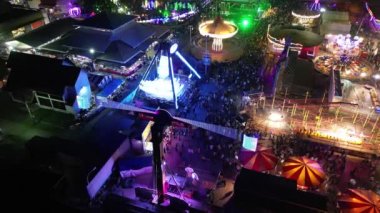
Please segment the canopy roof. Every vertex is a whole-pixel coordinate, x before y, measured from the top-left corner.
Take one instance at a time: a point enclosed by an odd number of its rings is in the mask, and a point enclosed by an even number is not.
[[[243,150],[240,152],[240,156],[239,158],[243,164],[244,168],[253,170],[258,171],[264,171],[273,169],[275,167],[278,160],[276,156],[273,154],[272,149],[260,146],[259,146],[257,151],[255,152],[247,150]]]
[[[307,31],[304,27],[300,26],[286,25],[279,25],[270,28],[269,35],[279,40],[283,39],[287,37],[290,37],[292,43],[296,43],[301,44],[305,47],[311,47],[320,45],[323,41],[323,37],[317,34],[310,31]]]
[[[290,157],[290,158],[286,160],[283,166],[283,171],[282,175],[287,178],[292,179],[297,181],[297,185],[303,187],[311,187],[320,185],[324,180],[325,178],[325,174],[322,169],[320,165],[315,161],[312,160],[305,157]]]
[[[348,194],[341,197],[338,202],[339,206],[343,213],[354,213],[358,212],[375,213],[379,213],[380,211],[380,196],[372,191],[360,189],[348,189]]]
[[[205,22],[200,24],[199,29],[200,33],[205,36],[207,35],[213,38],[217,38],[219,37],[224,38],[228,38],[233,36],[237,33],[238,29],[237,26],[232,23],[224,21],[220,16],[218,16],[212,21],[207,21]]]
[[[319,13],[321,12],[307,9],[299,9],[297,10],[293,10],[292,13],[295,14],[305,16],[317,16],[321,14]]]

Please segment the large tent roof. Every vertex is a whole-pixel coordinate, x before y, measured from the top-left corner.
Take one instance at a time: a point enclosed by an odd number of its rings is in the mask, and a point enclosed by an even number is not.
[[[377,194],[369,190],[357,189],[348,189],[348,194],[341,197],[338,202],[339,204],[340,210],[345,213],[367,212],[368,213],[379,213],[380,211],[380,196]]]
[[[6,86],[6,89],[10,91],[16,91],[22,89],[31,89],[56,95],[62,97],[67,86],[74,86],[80,73],[80,68],[72,66],[64,66],[62,60],[17,52],[11,52],[8,60],[7,65],[11,70]]]
[[[269,35],[279,40],[290,36],[292,44],[293,43],[297,43],[301,44],[306,47],[311,47],[319,45],[323,42],[323,37],[317,34],[310,31],[308,31],[303,27],[299,26],[285,25],[280,25],[272,27],[270,29]]]
[[[297,185],[303,187],[307,187],[318,186],[324,181],[325,175],[320,165],[316,162],[312,160],[305,157],[290,157],[290,158],[286,160],[283,166],[283,176],[287,178],[292,179],[297,181]]]

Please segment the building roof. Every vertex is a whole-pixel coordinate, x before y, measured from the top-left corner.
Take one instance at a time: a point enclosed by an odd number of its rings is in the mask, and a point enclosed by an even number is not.
[[[64,66],[62,60],[47,57],[16,52],[11,52],[6,66],[11,69],[5,89],[9,91],[15,91],[25,89],[29,89],[44,92],[62,97],[66,87],[73,87],[75,84],[80,73],[80,68],[72,66]]]
[[[73,49],[78,49],[82,50],[89,51],[91,48],[95,50],[95,52],[101,52],[103,53],[107,48],[111,40],[112,34],[109,32],[99,31],[95,31],[91,29],[85,28],[81,28],[74,30],[69,34],[58,41],[64,46],[69,47]]]
[[[77,21],[69,18],[54,22],[17,38],[15,40],[33,47],[38,47],[42,50],[60,53],[76,54],[95,59],[123,64],[127,64],[137,55],[144,51],[157,39],[164,37],[170,30],[166,27],[156,26],[137,23],[134,16],[121,15],[119,14],[101,13],[83,21]],[[97,20],[103,19],[118,20],[110,23],[114,30],[100,30],[97,28],[87,27]],[[96,50],[94,54],[89,53],[90,49]],[[46,44],[49,41],[53,42]]]
[[[155,30],[145,25],[140,24],[135,22],[129,24],[116,33],[113,34],[113,36],[112,40],[121,40],[133,48],[135,48],[142,44],[145,41],[155,34]]]
[[[311,47],[320,45],[323,41],[323,37],[318,34],[308,31],[303,27],[302,26],[284,25],[279,25],[271,28],[269,34],[273,37],[277,39],[282,39],[288,37],[290,37],[292,43],[296,43],[301,44],[305,47]]]
[[[43,18],[42,14],[39,10],[35,10],[29,9],[13,6],[10,5],[5,3],[1,3],[0,8],[0,32],[10,31],[24,26],[28,24],[30,24],[36,21],[44,19]]]
[[[74,29],[75,28],[73,25],[78,22],[74,19],[70,18],[64,18],[66,19],[61,19],[50,23],[34,30],[24,34],[14,39],[18,41],[33,47],[35,48],[61,36]]]
[[[114,41],[110,44],[105,52],[106,53],[97,58],[101,60],[120,62],[123,63],[131,58],[136,54],[139,52],[134,51],[134,49],[128,45],[123,42],[119,40],[115,41]]]
[[[79,26],[91,28],[95,28],[109,30],[114,30],[127,23],[137,18],[137,16],[119,14],[117,13],[112,13],[102,12],[81,22],[77,24]]]

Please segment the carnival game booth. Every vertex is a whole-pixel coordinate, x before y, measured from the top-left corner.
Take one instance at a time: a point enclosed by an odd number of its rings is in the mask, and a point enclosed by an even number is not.
[[[316,56],[319,51],[319,47],[323,41],[323,37],[317,34],[306,30],[305,26],[283,25],[278,25],[276,26],[269,26],[267,36],[270,49],[275,53],[280,54],[283,50],[286,43],[286,39],[289,39],[290,45],[290,50],[298,52],[299,57],[306,58],[312,58]]]

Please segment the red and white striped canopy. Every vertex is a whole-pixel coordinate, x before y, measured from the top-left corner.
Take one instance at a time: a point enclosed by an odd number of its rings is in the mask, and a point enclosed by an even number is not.
[[[380,213],[380,196],[377,194],[369,190],[355,189],[348,189],[348,194],[341,197],[338,202],[339,206],[339,207],[343,213]]]
[[[320,165],[316,161],[309,159],[305,157],[289,157],[284,163],[282,171],[282,175],[287,178],[297,181],[297,185],[301,187],[306,187],[306,188],[320,185],[323,182],[325,178],[325,174],[322,169]]]
[[[261,172],[261,171],[265,171],[273,169],[275,167],[278,160],[276,156],[273,153],[271,148],[267,148],[265,147],[259,146],[256,152],[251,151],[247,150],[242,150],[240,153],[240,160],[243,165],[244,168]]]

